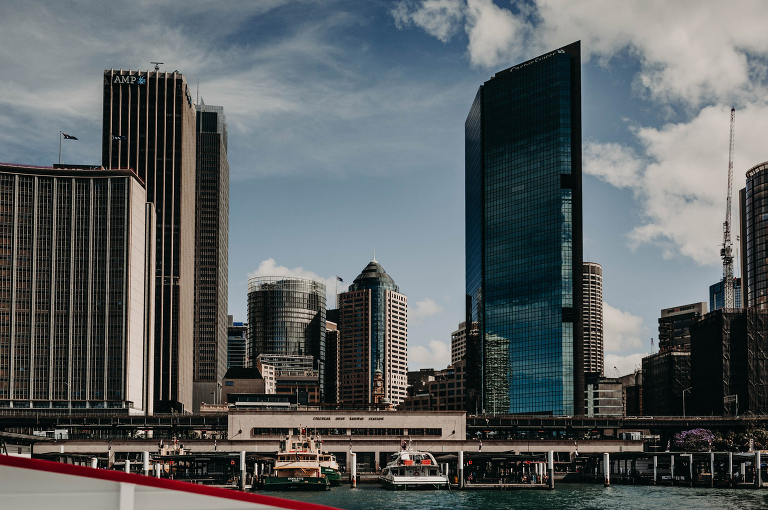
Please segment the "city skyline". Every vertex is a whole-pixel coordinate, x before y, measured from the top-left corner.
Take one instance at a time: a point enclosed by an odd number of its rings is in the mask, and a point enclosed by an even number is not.
[[[628,20],[611,11],[538,8],[539,20],[511,10],[508,1],[448,1],[425,22],[425,2],[291,4],[280,1],[243,10],[194,4],[183,14],[172,14],[162,5],[148,5],[148,12],[123,4],[114,15],[95,7],[69,8],[34,3],[10,3],[0,26],[7,52],[0,56],[6,93],[0,101],[0,161],[47,166],[57,160],[57,130],[63,130],[80,138],[64,143],[64,162],[99,164],[101,104],[99,77],[105,67],[147,69],[151,60],[165,60],[164,70],[185,73],[193,96],[198,78],[202,97],[226,108],[230,125],[232,188],[229,313],[244,322],[248,275],[283,268],[296,276],[311,272],[332,284],[337,274],[349,283],[374,249],[410,299],[409,368],[444,367],[450,360],[450,334],[463,319],[463,120],[478,85],[500,70],[577,39],[582,39],[585,172],[584,258],[604,265],[606,375],[639,364],[639,354],[649,351],[660,309],[708,299],[708,288],[722,273],[718,254],[724,215],[729,107],[737,107],[734,193],[742,187],[746,170],[768,159],[759,137],[768,123],[767,80],[759,74],[768,46],[757,34],[767,15],[755,7],[726,14],[718,4],[700,7],[704,29],[694,27],[686,12],[657,12],[633,2],[635,16]],[[692,42],[679,44],[664,33],[673,25]],[[386,208],[387,224],[369,228]],[[90,26],[88,41],[71,34]],[[324,222],[305,222],[310,213]],[[340,246],[354,236],[354,248]]]

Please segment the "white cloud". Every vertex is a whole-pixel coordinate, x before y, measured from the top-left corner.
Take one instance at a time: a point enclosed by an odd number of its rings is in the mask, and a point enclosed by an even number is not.
[[[416,302],[414,307],[409,310],[409,317],[413,323],[418,324],[425,318],[441,313],[444,309],[431,298],[426,298],[423,300]]]
[[[430,368],[441,369],[446,367],[450,364],[451,358],[450,346],[446,343],[441,341],[430,340],[427,347],[419,345],[415,346],[409,346],[408,353],[408,371],[415,371],[424,368]]]
[[[407,2],[401,1],[391,12],[397,27],[402,28],[406,27],[413,23],[444,43],[449,41],[459,28],[463,13],[464,4],[463,0],[424,0],[419,6],[412,9]]]
[[[642,317],[633,315],[629,312],[620,310],[604,302],[603,303],[603,328],[604,350],[606,353],[623,351],[642,347],[645,330]],[[606,361],[605,365],[607,370],[609,366],[606,355]]]
[[[642,368],[642,358],[648,356],[650,353],[636,353],[624,356],[613,354],[607,354],[605,357],[605,368],[604,372],[606,377],[613,377],[626,375],[632,373],[637,369]]]
[[[637,186],[644,168],[643,163],[634,150],[618,143],[597,143],[591,142],[584,145],[583,154],[584,173],[598,177],[612,185],[620,188]]]
[[[500,8],[494,4],[492,0],[467,0],[467,9],[465,30],[469,39],[468,50],[470,60],[473,64],[485,67],[492,67],[500,64],[506,67],[514,63],[510,58],[522,54],[524,39],[531,27],[520,17],[513,15],[509,10]]]
[[[268,258],[260,263],[257,269],[248,275],[249,278],[257,276],[286,276],[311,279],[325,284],[326,288],[326,304],[329,309],[335,307],[336,299],[335,294],[336,280],[336,276],[324,278],[311,271],[306,270],[302,267],[289,268],[285,266],[279,266],[273,258]],[[347,291],[340,287],[339,292]]]
[[[468,55],[473,64],[485,67],[506,67],[515,63],[525,52],[529,56],[581,39],[585,59],[596,57],[606,64],[616,55],[627,52],[637,58],[641,67],[637,77],[637,86],[650,97],[663,102],[680,102],[690,105],[699,105],[710,101],[741,99],[760,96],[764,87],[755,85],[755,78],[765,75],[765,66],[756,58],[768,53],[768,40],[761,31],[768,21],[768,10],[762,0],[743,0],[736,7],[718,0],[665,2],[644,0],[575,2],[571,0],[534,0],[529,7],[516,2],[512,9],[498,6],[491,0],[464,0],[462,7],[453,5],[452,13],[464,12],[463,20],[468,39]],[[400,3],[393,13],[396,20],[411,19],[417,13],[424,13],[435,0],[423,0],[416,8]],[[463,19],[455,15],[440,24],[451,26],[438,32],[427,23],[416,24],[443,41]],[[400,20],[399,27],[407,25]]]
[[[640,158],[633,150],[618,144],[588,143],[585,148],[585,172],[596,176],[618,187],[627,187],[634,192],[641,206],[641,223],[628,234],[631,247],[650,242],[661,247],[666,257],[681,255],[692,259],[700,264],[720,264],[718,245],[722,243],[722,225],[725,219],[727,179],[730,108],[722,105],[704,108],[690,121],[665,125],[659,128],[646,127],[634,129],[636,140],[644,150],[645,158]],[[768,131],[768,104],[749,104],[737,111],[732,206],[732,238],[735,242],[739,226],[738,191],[745,186],[745,172],[751,167],[768,159],[763,134]]]

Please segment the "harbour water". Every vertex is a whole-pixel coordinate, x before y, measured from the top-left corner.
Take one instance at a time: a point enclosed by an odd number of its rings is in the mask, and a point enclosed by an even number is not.
[[[272,493],[260,493],[352,510],[357,509],[479,509],[483,510],[512,509],[536,510],[569,509],[622,509],[674,510],[689,509],[768,509],[768,491],[735,489],[701,489],[681,487],[666,487],[618,485],[606,488],[598,484],[559,484],[554,491],[525,490],[511,491],[429,491],[397,492],[384,490],[376,485],[362,484],[355,490],[346,485],[327,492],[309,493],[290,492]]]

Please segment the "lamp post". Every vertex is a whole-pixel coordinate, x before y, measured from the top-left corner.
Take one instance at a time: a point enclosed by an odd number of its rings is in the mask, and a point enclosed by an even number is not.
[[[690,394],[692,389],[692,387],[691,387],[684,389],[682,392],[682,400],[683,418],[687,417],[686,416],[685,405],[685,393],[688,392],[690,396]]]

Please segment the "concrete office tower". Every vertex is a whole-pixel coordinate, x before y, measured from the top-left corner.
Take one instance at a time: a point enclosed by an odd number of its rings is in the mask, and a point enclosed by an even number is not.
[[[458,327],[458,329],[451,334],[451,365],[454,365],[465,358],[467,350],[467,336],[468,334],[466,326],[466,322],[461,322]],[[470,335],[477,332],[478,324],[474,322],[469,333]]]
[[[340,309],[339,329],[340,355],[339,392],[341,403],[360,404],[374,403],[374,377],[377,369],[382,372],[385,397],[393,405],[399,405],[407,395],[407,332],[408,316],[407,297],[399,292],[399,287],[374,258],[364,269],[345,293],[339,295]]]
[[[674,349],[690,350],[691,339],[689,327],[692,319],[702,316],[707,313],[707,303],[701,302],[661,310],[661,316],[658,321],[659,325],[659,331],[658,344],[660,350]]]
[[[131,170],[88,170],[0,165],[0,300],[0,408],[106,410],[152,415],[153,278],[149,277],[154,269],[154,208],[147,201],[143,182]]]
[[[339,398],[338,393],[339,353],[339,337],[338,324],[327,319],[326,324],[326,345],[325,368],[325,402],[333,404],[337,403]],[[331,311],[329,310],[329,317]]]
[[[304,278],[275,276],[259,276],[249,279],[248,306],[249,330],[252,358],[255,359],[262,355],[310,356],[314,358],[319,378],[321,402],[324,396],[326,315],[326,288],[323,283]]]
[[[202,401],[210,401],[210,392],[220,393],[221,384],[227,368],[227,345],[228,247],[229,177],[227,151],[227,126],[222,107],[199,104],[196,108],[197,151],[196,156],[195,294],[194,315],[194,376],[193,411],[197,412]]]
[[[178,73],[113,70],[104,71],[102,163],[106,168],[132,168],[146,184],[147,201],[154,204],[157,217],[156,243],[155,358],[155,412],[188,412],[192,410],[193,393],[194,278],[195,218],[195,115],[191,96],[184,76]]]
[[[227,355],[227,369],[232,368],[247,368],[252,365],[249,362],[250,358],[249,353],[250,346],[249,346],[248,323],[238,322],[233,322],[233,316],[229,315],[228,320]]]
[[[710,311],[715,311],[724,307],[724,300],[723,283],[722,280],[710,286],[709,290],[710,294],[710,301],[709,303]],[[741,286],[742,278],[734,278],[733,282],[734,296],[734,304],[736,309],[742,308],[742,295],[741,293],[742,285]]]
[[[584,262],[582,274],[583,282],[583,310],[584,358],[584,367],[585,377],[596,376],[604,377],[603,317],[603,288],[602,265],[591,262]]]
[[[584,414],[584,359],[582,339],[582,203],[580,41],[497,73],[479,88],[465,123],[466,275],[467,323],[479,321],[479,337],[476,346],[468,347],[468,409],[497,413],[551,413],[557,415]]]
[[[746,228],[746,235],[741,237],[746,240],[746,270],[742,270],[743,276],[746,275],[746,286],[747,306],[751,308],[768,309],[768,255],[765,250],[768,245],[768,213],[768,161],[752,167],[746,174],[746,183],[744,216]]]

